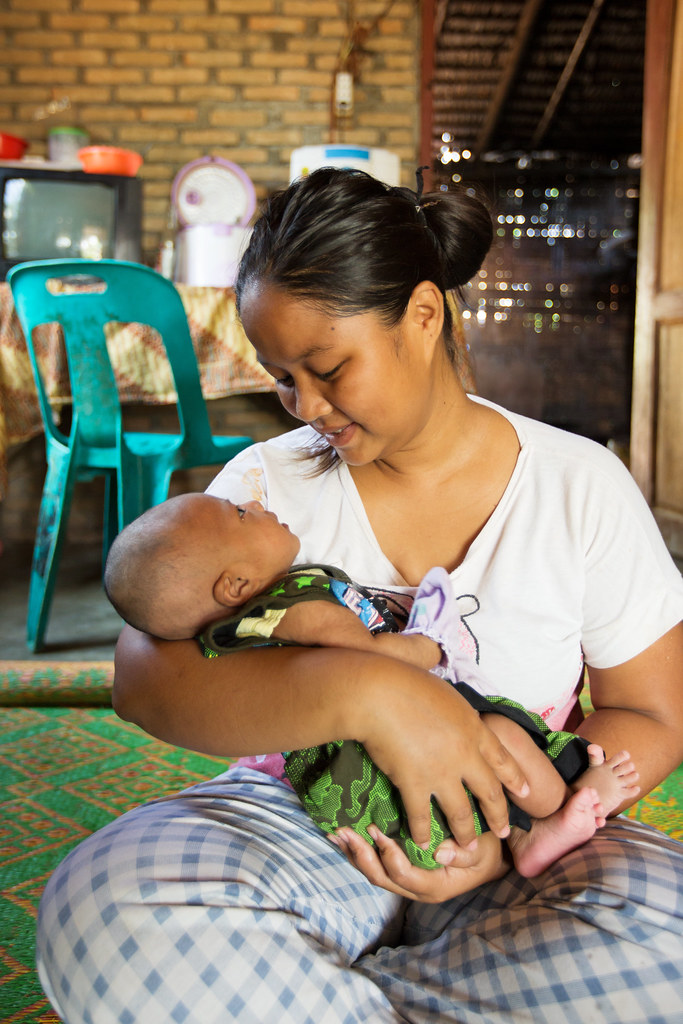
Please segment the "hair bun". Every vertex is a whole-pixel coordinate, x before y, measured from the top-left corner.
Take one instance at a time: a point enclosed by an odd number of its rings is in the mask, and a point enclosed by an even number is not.
[[[481,267],[493,241],[493,226],[488,208],[470,187],[447,192],[429,193],[423,196],[419,204],[420,211],[437,240],[442,251],[442,262],[446,287],[450,289],[461,287],[468,283]]]

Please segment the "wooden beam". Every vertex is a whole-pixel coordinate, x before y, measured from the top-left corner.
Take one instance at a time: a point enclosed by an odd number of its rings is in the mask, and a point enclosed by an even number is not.
[[[446,17],[448,6],[448,0],[436,0],[436,7],[434,17],[434,29],[433,31],[434,39],[437,40],[441,32]]]
[[[474,146],[474,155],[479,156],[488,149],[492,137],[511,89],[524,54],[543,0],[526,0],[520,16],[512,45],[497,85],[496,90],[489,105],[481,128]]]
[[[424,165],[430,168],[425,175],[425,190],[429,192],[431,185],[431,172],[434,156],[432,149],[433,111],[433,96],[432,91],[434,78],[435,58],[435,0],[423,0],[422,7],[422,35],[421,58],[420,101],[420,165]]]
[[[631,417],[630,469],[647,501],[653,504],[655,477],[655,437],[657,390],[657,367],[656,362],[658,325],[656,309],[660,275],[659,242],[662,222],[666,164],[665,155],[669,109],[669,95],[672,58],[670,41],[674,31],[677,0],[648,0],[646,27],[642,143],[643,165],[641,174],[637,264],[633,381]]]
[[[659,324],[671,323],[679,323],[683,321],[683,289],[674,289],[667,291],[661,291],[655,294],[652,300],[652,314],[654,318]]]
[[[531,149],[538,147],[546,133],[575,70],[579,60],[590,38],[605,0],[595,0],[588,14],[556,86],[537,127],[531,142]]]

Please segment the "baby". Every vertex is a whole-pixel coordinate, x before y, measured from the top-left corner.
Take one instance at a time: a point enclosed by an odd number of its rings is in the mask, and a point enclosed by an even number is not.
[[[327,566],[293,566],[301,544],[287,526],[255,500],[239,505],[207,494],[185,494],[151,508],[122,531],[112,545],[105,572],[105,591],[118,613],[132,626],[165,640],[198,638],[205,656],[214,657],[241,647],[272,645],[332,646],[378,652],[449,678],[457,691],[477,710],[524,770],[530,785],[530,794],[509,804],[511,830],[506,846],[519,873],[536,876],[559,856],[590,838],[616,807],[638,794],[637,774],[625,750],[605,761],[601,748],[569,733],[549,731],[542,719],[503,697],[485,697],[457,679],[457,666],[449,652],[448,634],[457,626],[457,613],[446,571],[434,568],[419,586],[405,631],[400,632],[384,598],[352,582],[341,570]],[[451,833],[436,801],[432,801],[432,835],[427,850],[413,842],[398,791],[373,763],[359,742],[339,741],[285,754],[285,770],[291,784],[316,823],[328,834],[348,825],[372,843],[372,825],[397,841],[413,864],[436,868],[443,854],[434,852]],[[507,871],[503,845],[490,831],[475,799],[469,794],[478,837],[476,862],[462,869],[462,892]]]

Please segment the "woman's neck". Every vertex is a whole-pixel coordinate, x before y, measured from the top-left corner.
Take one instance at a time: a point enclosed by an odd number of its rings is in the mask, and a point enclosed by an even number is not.
[[[430,396],[428,413],[424,423],[414,437],[397,449],[368,466],[349,467],[355,480],[367,475],[403,480],[407,484],[412,481],[443,479],[461,471],[477,453],[486,433],[489,409],[471,401],[460,384],[451,378],[437,385]]]
[[[514,470],[519,452],[519,440],[511,423],[493,408],[470,400],[461,389],[451,402],[438,409],[428,432],[411,447],[369,465],[349,468],[380,547],[408,583],[415,585],[432,565],[442,565],[450,571],[463,560],[472,542],[486,524],[505,491]]]

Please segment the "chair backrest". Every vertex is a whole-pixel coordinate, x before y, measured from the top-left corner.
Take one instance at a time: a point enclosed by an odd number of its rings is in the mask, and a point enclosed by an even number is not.
[[[55,434],[48,398],[40,382],[40,372],[32,338],[35,327],[54,321],[62,326],[69,367],[74,411],[81,440],[98,447],[114,444],[121,427],[121,410],[114,376],[106,343],[105,328],[108,323],[137,323],[153,327],[160,334],[169,361],[178,399],[178,414],[181,432],[188,443],[204,444],[210,436],[210,428],[195,354],[183,304],[174,284],[154,271],[139,264],[113,260],[96,261],[68,259],[27,262],[14,267],[8,275],[16,309],[25,334],[36,377],[43,418],[50,433]],[[88,290],[75,289],[68,284],[79,278],[89,278]]]

